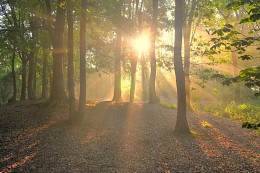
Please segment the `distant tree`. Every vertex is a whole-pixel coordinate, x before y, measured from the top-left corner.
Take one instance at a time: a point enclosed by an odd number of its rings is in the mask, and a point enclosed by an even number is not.
[[[155,88],[156,72],[156,58],[155,49],[156,49],[155,45],[155,41],[157,33],[157,26],[158,8],[158,0],[153,0],[153,12],[152,16],[151,33],[151,41],[150,56],[151,72],[150,77],[149,94],[149,103],[153,104],[159,102],[159,98],[157,97]]]
[[[87,0],[82,0],[81,14],[80,25],[80,89],[79,108],[79,119],[83,121],[86,113],[86,18],[87,4]]]
[[[121,51],[122,43],[122,32],[120,27],[117,27],[116,30],[116,35],[115,52],[115,77],[114,88],[114,92],[113,101],[122,101],[121,92],[121,63],[122,49]],[[116,4],[116,16],[117,20],[120,20],[121,16],[121,10],[123,3],[122,5],[122,0],[118,0]]]
[[[182,57],[182,33],[183,19],[184,1],[182,0],[175,0],[175,33],[174,54],[174,64],[176,80],[177,89],[178,101],[177,115],[177,119],[174,132],[183,134],[188,133],[190,132],[187,120],[186,113],[186,103],[185,82],[185,77],[183,68]]]
[[[197,0],[191,0],[187,1],[190,2],[187,4],[191,4],[190,6],[188,5],[185,6],[185,14],[183,27],[184,45],[184,66],[185,76],[186,100],[186,104],[187,108],[191,110],[192,109],[191,106],[190,89],[191,91],[190,82],[191,84],[190,77],[190,67],[191,49],[191,36],[193,19],[194,17],[196,8]]]
[[[73,26],[74,26],[73,17],[73,12],[72,3],[68,3],[67,6],[67,14],[68,32],[68,49],[67,53],[68,61],[68,82],[69,100],[69,111],[70,119],[74,118],[72,117],[75,112],[75,100],[74,81],[74,43],[73,39],[74,39],[73,35],[74,31]]]

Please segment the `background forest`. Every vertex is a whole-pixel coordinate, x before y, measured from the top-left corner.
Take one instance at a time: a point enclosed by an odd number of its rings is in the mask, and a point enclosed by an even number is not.
[[[176,63],[174,68],[175,54],[174,48],[175,26],[177,18],[183,19],[182,31],[183,37],[182,62],[175,62],[183,65],[183,70],[185,74],[186,96],[186,103],[188,109],[200,112],[211,112],[215,114],[253,121],[259,121],[260,115],[259,98],[260,74],[259,27],[260,9],[258,0],[217,1],[209,0],[186,0],[183,13],[176,15],[174,10],[175,2],[171,0],[94,0],[72,1],[60,0],[56,1],[48,0],[0,0],[0,105],[9,102],[31,100],[48,101],[48,104],[55,106],[69,103],[71,114],[76,111],[75,103],[79,102],[79,107],[84,107],[86,100],[107,100],[158,103],[167,107],[176,107],[177,101],[177,90],[174,70],[179,67]]]

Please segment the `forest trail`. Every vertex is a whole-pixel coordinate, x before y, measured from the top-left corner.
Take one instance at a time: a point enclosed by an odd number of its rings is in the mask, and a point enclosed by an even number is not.
[[[197,115],[193,113],[189,113],[188,120],[192,134],[188,136],[177,136],[173,134],[173,131],[176,119],[176,110],[162,107],[157,105],[141,104],[136,104],[105,102],[89,102],[88,106],[85,125],[83,127],[71,126],[66,120],[68,116],[65,109],[53,110],[37,104],[17,104],[4,106],[0,107],[0,173],[15,172],[116,172],[124,173],[139,172],[260,172],[260,137],[256,135],[254,130],[242,129],[241,123],[224,118],[207,115]]]

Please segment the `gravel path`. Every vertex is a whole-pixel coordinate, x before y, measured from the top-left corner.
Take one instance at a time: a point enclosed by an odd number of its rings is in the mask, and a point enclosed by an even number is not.
[[[15,172],[58,172],[63,173],[70,172],[74,173],[81,172],[102,172],[106,173],[113,172],[125,173],[144,172],[245,172],[260,172],[260,137],[252,130],[242,129],[240,123],[230,120],[214,116],[189,114],[188,119],[192,134],[188,136],[177,136],[173,134],[173,131],[176,119],[176,110],[164,108],[156,105],[140,104],[135,104],[131,106],[128,104],[117,104],[109,102],[102,102],[97,105],[89,104],[86,120],[84,127],[71,126],[66,122],[67,114],[65,109],[54,110],[44,107],[31,104],[18,104],[0,107],[0,173]]]

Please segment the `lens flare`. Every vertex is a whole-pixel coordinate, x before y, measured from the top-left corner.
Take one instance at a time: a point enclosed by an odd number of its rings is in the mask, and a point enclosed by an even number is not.
[[[149,51],[150,45],[150,39],[148,35],[146,34],[142,34],[144,35],[141,35],[138,37],[132,40],[132,45],[135,50],[140,54],[140,53],[144,53],[148,51]]]

